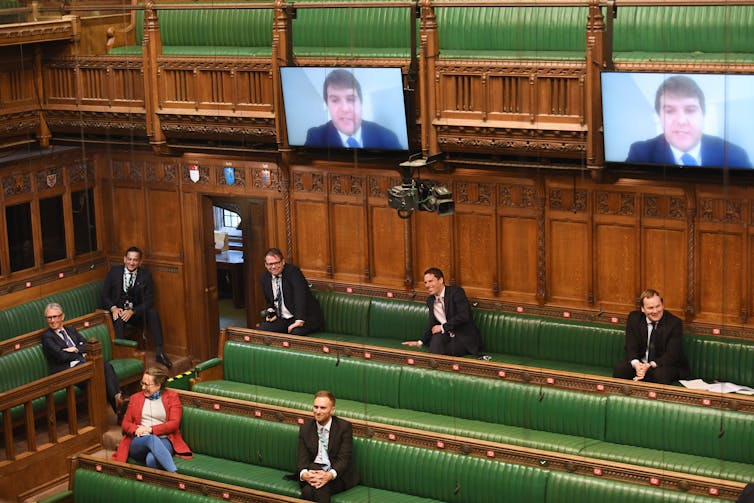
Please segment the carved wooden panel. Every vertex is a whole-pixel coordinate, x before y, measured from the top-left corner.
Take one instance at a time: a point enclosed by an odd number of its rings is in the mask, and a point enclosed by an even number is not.
[[[453,221],[454,217],[441,217],[434,213],[418,212],[411,217],[414,221],[413,229],[414,247],[414,268],[413,272],[414,288],[423,293],[424,289],[423,282],[423,272],[430,267],[439,267],[444,273],[446,282],[450,283],[457,273],[454,268],[454,257],[459,257],[454,252],[454,241],[452,237]]]
[[[743,256],[743,243],[741,234],[721,232],[699,232],[699,283],[705,286],[699,292],[699,317],[719,322],[726,320],[737,322],[742,308],[742,287],[745,283],[741,273],[744,269]]]
[[[148,220],[151,216],[145,209],[147,207],[143,190],[125,186],[115,186],[112,195],[112,201],[113,227],[111,231],[115,244],[114,248],[119,251],[124,251],[132,245],[145,249],[148,242],[147,238]],[[178,237],[177,232],[172,238]]]
[[[511,215],[499,217],[499,260],[501,264],[501,277],[499,281],[499,289],[508,294],[525,294],[532,300],[537,288],[537,223],[535,219]]]
[[[663,296],[665,308],[680,316],[684,312],[686,300],[687,276],[689,261],[687,250],[687,236],[683,229],[677,229],[646,225],[642,227],[641,248],[638,256],[641,266],[641,276],[639,285],[635,292],[635,301],[643,290],[647,288],[657,289]]]
[[[636,233],[636,229],[633,225],[599,224],[595,226],[594,240],[595,256],[595,298],[600,305],[619,309],[623,306],[630,305],[634,302],[636,295],[639,262],[638,257],[639,245]]]
[[[183,308],[185,298],[186,286],[184,282],[184,272],[183,267],[176,267],[155,262],[151,262],[145,265],[153,275],[155,290],[155,306],[160,316],[164,331],[164,342],[166,351],[170,353],[185,354],[189,346],[188,336],[189,328],[186,324],[187,317]]]
[[[457,212],[454,219],[455,231],[456,254],[457,260],[456,267],[457,275],[455,279],[463,286],[469,289],[473,288],[488,295],[495,285],[500,279],[497,274],[497,257],[499,252],[497,248],[497,237],[495,223],[495,216],[491,214],[484,214]]]
[[[548,298],[557,301],[567,301],[574,305],[583,305],[588,299],[591,272],[591,257],[589,251],[589,238],[588,225],[582,222],[565,219],[551,220],[547,229],[549,258],[547,262],[547,288]]]
[[[331,271],[336,279],[359,282],[365,280],[367,275],[367,249],[365,213],[363,204],[333,203],[330,207],[332,226],[332,258]]]
[[[146,190],[147,208],[147,215],[149,222],[149,246],[150,256],[158,256],[162,258],[172,258],[180,261],[182,254],[182,246],[180,240],[175,237],[182,234],[182,226],[185,219],[182,217],[178,191],[150,189]]]
[[[296,264],[308,275],[323,277],[329,263],[329,230],[327,204],[321,200],[292,200],[293,209],[292,227],[296,238]]]
[[[405,273],[406,226],[411,224],[399,218],[395,210],[386,206],[371,206],[370,211],[371,233],[369,237],[370,253],[373,258],[372,273],[372,279],[375,283],[394,287],[403,285]]]

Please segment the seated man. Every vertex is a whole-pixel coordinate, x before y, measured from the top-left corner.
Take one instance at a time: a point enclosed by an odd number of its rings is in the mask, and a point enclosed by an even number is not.
[[[129,247],[124,256],[124,265],[111,268],[105,280],[103,288],[103,307],[111,312],[116,338],[123,338],[125,324],[142,324],[146,321],[150,329],[155,350],[156,361],[170,368],[172,363],[165,354],[163,350],[163,337],[160,317],[153,305],[153,282],[150,272],[140,268],[142,260],[142,251],[136,247]]]
[[[41,340],[43,351],[48,362],[50,375],[75,366],[86,361],[86,339],[72,327],[62,325],[65,318],[61,305],[54,303],[49,303],[45,309],[45,314],[49,327],[42,335]],[[109,402],[120,422],[128,404],[128,400],[123,394],[119,387],[119,382],[116,374],[110,362],[104,362],[106,393]]]
[[[319,303],[312,293],[307,281],[299,268],[292,264],[286,263],[281,251],[276,248],[270,248],[265,253],[265,266],[267,270],[261,277],[260,281],[267,305],[265,320],[259,325],[259,329],[269,331],[303,336],[320,329],[324,324],[322,311]]]
[[[656,290],[648,289],[641,293],[639,301],[640,311],[634,311],[629,314],[626,326],[625,351],[626,358],[615,365],[613,377],[666,384],[688,377],[690,371],[688,362],[683,352],[683,340],[682,323],[679,318],[664,310],[663,299]]]
[[[472,317],[470,305],[463,288],[456,286],[445,286],[444,281],[444,276],[441,270],[433,267],[426,270],[424,274],[424,284],[430,294],[426,301],[429,313],[429,323],[422,339],[415,341],[405,341],[403,345],[414,347],[428,345],[431,353],[455,356],[462,356],[468,354],[478,354],[482,348],[481,337]]]
[[[330,391],[320,391],[315,394],[313,408],[314,419],[306,421],[300,426],[298,446],[298,470],[302,491],[302,498],[310,501],[329,502],[332,495],[356,486],[359,482],[359,476],[353,465],[352,455],[353,443],[352,425],[347,421],[334,416],[336,399]]]

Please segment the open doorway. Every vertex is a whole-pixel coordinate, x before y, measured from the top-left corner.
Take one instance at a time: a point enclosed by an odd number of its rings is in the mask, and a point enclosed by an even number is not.
[[[205,222],[211,223],[212,232],[206,232],[207,239],[213,239],[214,259],[206,262],[208,283],[214,281],[216,289],[216,306],[207,306],[211,313],[216,310],[220,328],[230,326],[254,327],[259,321],[259,314],[264,304],[261,288],[257,282],[262,273],[263,263],[261,256],[265,248],[265,217],[263,200],[235,197],[208,197],[206,208]]]

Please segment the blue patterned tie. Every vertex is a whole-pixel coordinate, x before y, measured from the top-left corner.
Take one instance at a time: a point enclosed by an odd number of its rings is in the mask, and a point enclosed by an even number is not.
[[[321,456],[321,461],[324,466],[323,467],[324,471],[328,471],[331,469],[329,457],[327,450],[327,439],[325,434],[326,432],[324,428],[317,427],[320,447],[319,449]]]
[[[692,155],[688,153],[684,153],[681,158],[681,160],[684,166],[698,166],[698,164],[696,160]]]
[[[281,276],[276,276],[277,294],[277,314],[279,318],[282,318],[283,302],[283,293],[282,289]]]
[[[355,137],[349,136],[346,142],[349,148],[359,148],[360,146],[359,142],[354,138]]]

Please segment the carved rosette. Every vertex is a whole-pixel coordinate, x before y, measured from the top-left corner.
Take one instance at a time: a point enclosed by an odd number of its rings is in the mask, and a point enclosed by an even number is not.
[[[511,184],[504,184],[499,186],[499,205],[508,208],[534,208],[535,206],[536,192],[534,186]]]
[[[84,183],[93,182],[95,179],[93,166],[87,162],[80,162],[73,165],[68,168],[70,183]]]
[[[16,195],[25,194],[31,192],[31,173],[21,173],[23,174],[18,174],[2,177],[3,194],[7,197]]]
[[[494,191],[494,184],[456,182],[454,185],[454,198],[457,203],[466,204],[470,204],[482,206],[492,206],[492,202]]]
[[[584,213],[587,208],[587,191],[582,189],[573,190],[571,189],[551,188],[548,195],[549,203],[549,209],[557,211],[570,211],[576,213]]]
[[[632,216],[635,212],[636,197],[634,193],[626,192],[620,192],[620,193],[604,191],[598,191],[596,194],[596,211],[598,214],[609,215]]]
[[[700,220],[706,222],[732,224],[741,224],[743,220],[743,203],[741,200],[729,199],[702,199],[699,201],[700,215]]]
[[[361,195],[363,192],[363,187],[364,181],[363,177],[341,174],[332,174],[329,176],[330,182],[330,193],[336,195]]]
[[[293,190],[297,192],[303,192],[324,193],[324,175],[320,173],[302,172],[295,172],[293,176]]]
[[[685,198],[674,196],[665,196],[654,194],[644,194],[642,202],[643,208],[643,216],[647,217],[671,219],[676,220],[685,220],[687,211],[687,204]]]

